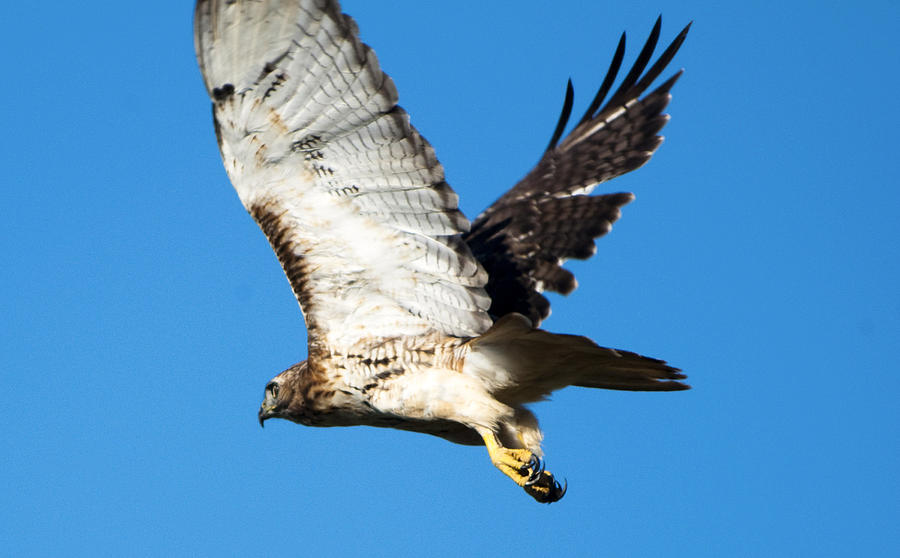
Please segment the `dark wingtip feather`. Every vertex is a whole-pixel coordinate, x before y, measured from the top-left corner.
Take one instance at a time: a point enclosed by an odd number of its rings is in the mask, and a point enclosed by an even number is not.
[[[690,22],[676,37],[660,56],[657,60],[644,76],[634,87],[639,91],[646,89],[660,74],[674,57],[684,41],[690,28],[691,24]]]
[[[626,42],[626,33],[623,32],[620,39],[612,61],[602,83],[595,96],[579,123],[579,125],[592,119],[595,113],[600,107],[604,99],[613,85],[624,58]]]
[[[547,148],[546,151],[554,149],[562,135],[571,114],[574,100],[574,89],[571,79],[568,79],[564,103],[558,122]]]
[[[637,82],[650,60],[658,42],[661,31],[661,14],[656,21],[652,30],[633,66],[607,104],[610,106],[620,104],[624,97],[629,96],[630,91]]]
[[[668,92],[683,74],[685,70],[681,69],[673,75],[654,90],[651,94],[652,95],[662,92]],[[666,99],[666,104],[668,104],[669,99]]]

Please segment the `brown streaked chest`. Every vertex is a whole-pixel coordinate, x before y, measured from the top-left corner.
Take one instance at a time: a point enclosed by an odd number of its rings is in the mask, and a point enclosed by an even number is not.
[[[359,399],[365,407],[373,390],[388,389],[406,376],[437,368],[461,374],[464,360],[468,350],[465,339],[433,334],[425,336],[391,339],[376,343],[363,344],[340,352],[316,347],[315,354],[310,346],[310,362],[322,384],[330,387],[321,391],[323,397],[333,392],[332,402],[334,406],[350,404],[355,406],[354,401]],[[316,390],[311,388],[310,396]]]

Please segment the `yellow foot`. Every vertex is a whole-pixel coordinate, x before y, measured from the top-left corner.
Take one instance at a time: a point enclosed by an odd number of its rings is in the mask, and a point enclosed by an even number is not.
[[[500,445],[493,433],[487,432],[482,434],[492,462],[498,469],[520,486],[537,501],[543,503],[552,503],[562,498],[566,491],[566,487],[560,485],[549,471],[544,470],[543,461],[532,452],[526,449],[514,449],[506,448]]]

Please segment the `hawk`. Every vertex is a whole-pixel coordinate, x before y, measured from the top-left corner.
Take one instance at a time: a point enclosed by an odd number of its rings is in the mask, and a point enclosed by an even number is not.
[[[601,347],[586,337],[552,333],[537,328],[550,311],[544,290],[567,294],[576,287],[575,277],[561,266],[567,258],[588,259],[595,250],[594,240],[608,232],[633,194],[588,195],[598,184],[644,165],[659,146],[671,89],[681,72],[644,94],[674,56],[688,32],[687,26],[647,70],[661,30],[658,19],[636,62],[606,102],[624,57],[624,33],[605,78],[586,112],[566,137],[561,137],[571,114],[573,91],[570,80],[561,116],[542,159],[523,179],[471,222],[464,216],[431,146],[414,127],[400,105],[394,83],[380,68],[373,50],[359,40],[356,22],[341,11],[337,0],[198,0],[194,15],[195,50],[213,108],[214,127],[224,165],[240,200],[268,238],[298,300],[308,331],[308,358],[282,372],[267,384],[258,419],[282,418],[308,426],[372,425],[432,434],[460,444],[484,445],[493,464],[539,502],[559,501],[566,490],[544,466],[538,420],[525,406],[567,386],[654,391],[683,390],[683,373],[663,361],[622,350]]]

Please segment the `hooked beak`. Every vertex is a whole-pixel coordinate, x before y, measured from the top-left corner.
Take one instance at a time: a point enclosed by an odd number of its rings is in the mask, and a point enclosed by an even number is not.
[[[271,410],[272,412],[272,408],[265,405],[261,405],[258,414],[258,418],[260,426],[264,428],[264,421],[272,417]]]

